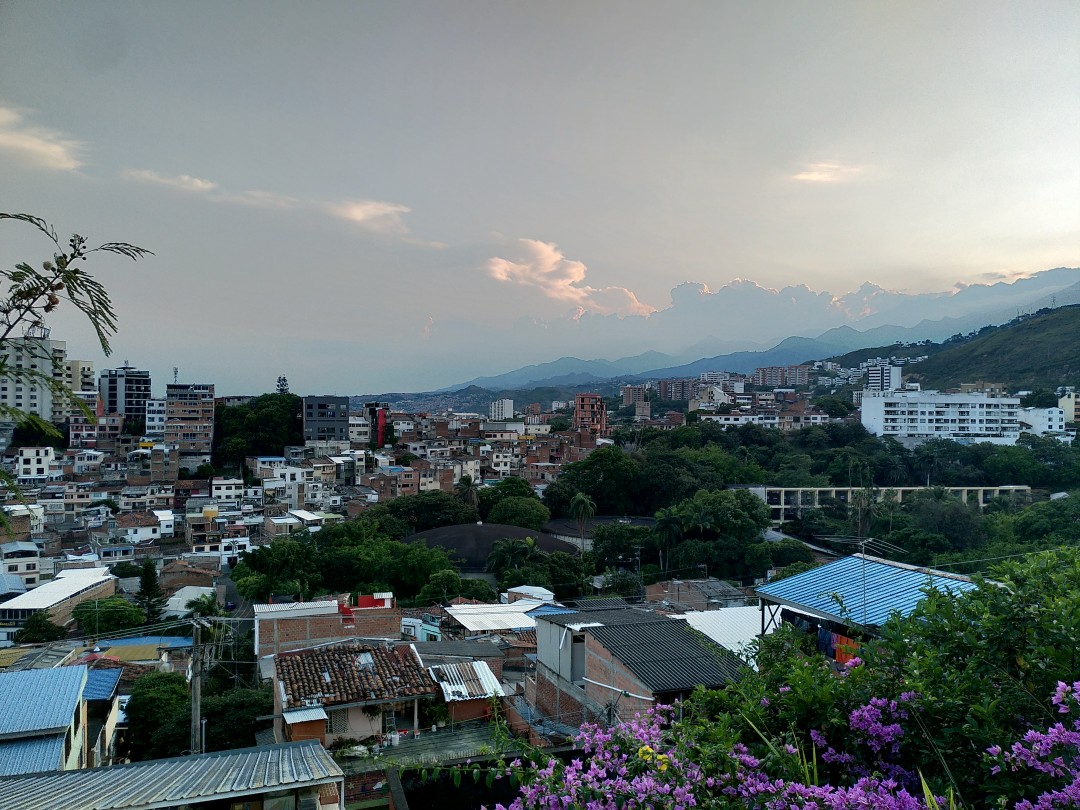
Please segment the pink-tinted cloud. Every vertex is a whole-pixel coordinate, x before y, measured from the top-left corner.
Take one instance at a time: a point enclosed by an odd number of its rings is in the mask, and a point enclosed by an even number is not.
[[[601,314],[646,315],[655,312],[655,308],[641,302],[631,290],[615,286],[595,288],[585,284],[587,268],[583,262],[567,259],[555,244],[529,239],[521,239],[522,257],[518,262],[499,257],[490,258],[486,265],[487,272],[497,280],[536,289],[551,299],[572,305],[581,313],[589,311]]]
[[[80,156],[82,144],[55,131],[45,128],[31,126],[25,123],[23,114],[18,110],[11,107],[0,105],[0,149],[14,153],[30,164],[49,169],[72,171],[83,165]]]

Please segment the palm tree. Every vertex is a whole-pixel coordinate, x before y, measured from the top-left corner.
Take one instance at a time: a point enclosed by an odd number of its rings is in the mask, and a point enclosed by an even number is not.
[[[536,545],[534,538],[528,537],[523,540],[515,538],[506,538],[495,542],[487,559],[486,569],[500,577],[503,571],[516,568],[520,568],[531,562],[535,561],[544,555]]]
[[[455,494],[463,501],[467,504],[474,507],[478,507],[478,487],[470,474],[464,474],[455,485]]]
[[[661,568],[666,571],[670,563],[669,558],[671,547],[676,544],[683,534],[681,517],[673,506],[659,510],[655,515],[656,520],[654,531],[661,542],[663,551],[661,562]]]
[[[185,607],[188,611],[187,618],[211,617],[224,615],[224,611],[218,603],[217,599],[215,594],[207,593],[189,600],[186,602]]]
[[[595,515],[596,511],[596,504],[587,493],[581,492],[577,492],[571,500],[568,507],[569,516],[576,521],[578,525],[581,542],[581,552],[585,553],[585,528],[587,521]]]

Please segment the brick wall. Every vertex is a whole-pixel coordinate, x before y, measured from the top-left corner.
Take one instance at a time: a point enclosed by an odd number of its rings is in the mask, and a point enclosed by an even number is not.
[[[583,706],[576,697],[560,687],[559,683],[544,670],[538,668],[534,683],[531,678],[526,680],[526,700],[542,714],[558,722],[572,726],[578,726],[587,720]]]
[[[633,717],[634,713],[644,711],[653,705],[652,701],[644,700],[619,693],[624,692],[637,695],[652,696],[652,691],[616,658],[590,635],[586,634],[585,663],[585,677],[593,681],[612,686],[609,688],[586,682],[585,687],[586,694],[590,700],[603,706],[610,706],[614,701],[618,717],[625,720]]]
[[[111,578],[90,589],[60,603],[49,610],[49,618],[55,624],[63,626],[72,620],[72,610],[79,604],[86,601],[103,599],[115,594],[115,587],[116,579]]]
[[[353,609],[352,621],[348,621],[338,614],[303,617],[289,617],[275,618],[269,616],[256,619],[258,627],[259,648],[256,653],[258,657],[332,641],[359,638],[387,638],[396,639],[400,638],[401,614],[399,607],[387,608]]]

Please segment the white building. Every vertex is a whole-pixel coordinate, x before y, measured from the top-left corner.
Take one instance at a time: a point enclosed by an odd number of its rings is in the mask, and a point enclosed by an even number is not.
[[[71,390],[80,391],[85,385],[93,383],[93,364],[89,361],[68,360],[65,341],[50,340],[48,329],[42,328],[24,337],[14,337],[6,340],[0,354],[4,366],[14,370],[21,369],[48,377]],[[55,396],[45,381],[24,378],[4,377],[0,379],[0,405],[33,414],[58,424],[64,422],[74,409],[68,400]]]
[[[152,398],[145,401],[145,420],[144,435],[148,438],[160,440],[164,438],[166,421],[166,400],[162,398]]]
[[[948,439],[967,444],[987,442],[1002,445],[1014,445],[1019,437],[1019,399],[1014,397],[989,397],[983,394],[945,394],[934,391],[908,391],[886,392],[865,391],[862,400],[861,418],[863,426],[874,435],[893,437],[910,448],[932,438]]]
[[[902,388],[902,369],[898,366],[886,364],[872,365],[867,368],[867,377],[866,390],[889,392]]]
[[[1060,408],[1046,408],[1026,407],[1019,410],[1018,415],[1021,431],[1025,433],[1030,433],[1041,436],[1066,436],[1066,415],[1064,410]]]
[[[490,404],[489,413],[491,419],[497,421],[502,421],[512,419],[514,414],[514,404],[512,399],[499,399],[494,401]]]

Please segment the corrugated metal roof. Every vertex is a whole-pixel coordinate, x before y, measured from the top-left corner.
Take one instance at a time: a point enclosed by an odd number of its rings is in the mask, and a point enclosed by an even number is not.
[[[681,622],[666,620],[647,624],[592,627],[585,629],[655,694],[666,692],[691,690],[697,686],[720,687],[736,682],[742,675],[745,665],[730,652]]]
[[[446,608],[448,614],[470,632],[478,632],[517,629],[531,629],[535,627],[535,620],[525,613],[539,607],[537,601],[521,600],[511,604],[452,605]]]
[[[263,617],[276,618],[272,614],[314,615],[333,614],[338,613],[338,603],[333,600],[324,600],[320,601],[273,604],[257,604],[252,607],[257,618]]]
[[[191,637],[161,636],[140,636],[136,637],[103,640],[97,645],[100,649],[104,650],[127,646],[153,646],[161,648],[172,648],[176,647],[183,648],[192,646],[193,641]]]
[[[553,614],[542,617],[544,620],[561,626],[568,626],[594,624],[609,626],[615,625],[652,623],[670,621],[667,617],[654,612],[627,607],[617,607],[583,611],[578,611],[572,614]]]
[[[546,604],[529,611],[529,615],[533,617],[553,615],[558,615],[573,614],[578,612],[577,610],[570,608],[563,607],[551,604]]]
[[[88,671],[87,680],[83,692],[83,698],[88,701],[109,700],[116,694],[118,684],[123,671],[122,669],[93,669]]]
[[[673,618],[686,620],[688,624],[718,644],[742,657],[750,644],[759,637],[761,626],[761,609],[755,606],[746,607],[740,606],[707,611],[689,612]],[[771,624],[767,632],[775,631],[775,626]]]
[[[68,667],[0,673],[0,706],[4,707],[0,715],[0,738],[14,738],[58,730],[66,730],[70,724],[87,679],[87,668],[81,665]]]
[[[283,711],[282,716],[284,721],[288,724],[316,721],[324,721],[328,719],[326,712],[322,707],[307,708]]]
[[[18,596],[4,603],[4,609],[42,610],[50,608],[62,601],[91,588],[111,578],[111,574],[105,569],[71,569],[62,571],[58,578],[45,582],[34,589]],[[84,570],[90,573],[78,576],[70,575],[72,570]]]
[[[340,780],[344,773],[317,741],[302,741],[270,746],[143,762],[117,766],[0,778],[0,796],[4,797],[4,810],[148,810],[237,797],[265,791],[316,785]]]
[[[925,589],[932,587],[943,592],[955,594],[977,587],[969,578],[943,571],[906,565],[866,555],[857,554],[755,589],[764,599],[831,620],[874,626],[882,625],[894,612],[906,617],[925,596]]]
[[[486,662],[474,661],[430,667],[429,672],[432,677],[440,686],[445,700],[451,702],[505,696],[504,690]]]
[[[40,772],[59,769],[62,765],[65,733],[26,738],[4,741],[0,741],[0,776],[6,776]]]

